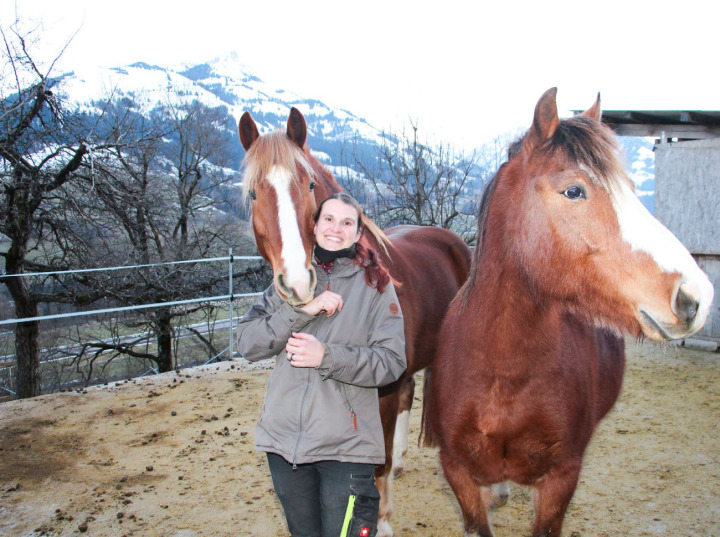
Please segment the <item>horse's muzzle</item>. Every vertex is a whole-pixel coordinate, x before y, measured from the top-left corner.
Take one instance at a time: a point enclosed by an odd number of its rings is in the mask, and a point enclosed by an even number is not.
[[[317,282],[317,276],[313,266],[308,268],[308,279],[292,285],[289,284],[282,273],[275,274],[274,283],[276,289],[282,298],[292,306],[297,307],[302,306],[310,302],[314,297],[314,293]]]

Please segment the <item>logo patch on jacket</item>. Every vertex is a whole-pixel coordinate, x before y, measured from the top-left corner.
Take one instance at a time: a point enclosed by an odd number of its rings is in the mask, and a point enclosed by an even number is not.
[[[395,303],[391,303],[389,306],[390,313],[393,315],[397,315],[399,312],[399,308],[397,304]]]
[[[368,537],[369,535],[369,528],[365,527],[362,527],[360,531],[360,537]],[[396,308],[398,307],[396,306],[395,306]]]

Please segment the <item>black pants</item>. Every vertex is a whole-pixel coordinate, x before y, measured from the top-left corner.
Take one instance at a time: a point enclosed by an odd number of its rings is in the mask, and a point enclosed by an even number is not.
[[[333,461],[322,461],[310,464],[297,465],[295,469],[282,457],[272,453],[267,453],[268,462],[275,490],[282,504],[291,536],[296,537],[340,537],[346,517],[349,502],[355,506],[351,509],[352,517],[346,533],[347,537],[374,537],[376,533],[379,504],[379,496],[374,479],[374,465]]]

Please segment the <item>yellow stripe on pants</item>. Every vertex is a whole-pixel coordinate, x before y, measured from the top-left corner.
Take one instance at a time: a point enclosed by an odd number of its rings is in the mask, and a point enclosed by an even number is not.
[[[348,505],[346,511],[346,513],[341,532],[340,537],[347,537],[347,534],[352,517],[354,509],[354,505],[356,497],[355,495],[349,495]]]

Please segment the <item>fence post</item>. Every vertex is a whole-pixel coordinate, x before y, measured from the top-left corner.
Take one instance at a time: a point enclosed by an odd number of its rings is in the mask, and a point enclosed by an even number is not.
[[[228,359],[233,359],[233,303],[234,299],[233,294],[233,251],[231,247],[229,250],[229,321],[229,354]]]

